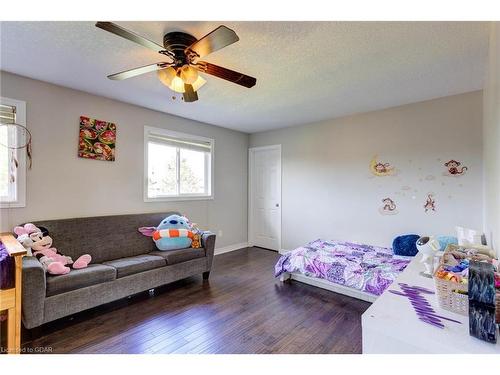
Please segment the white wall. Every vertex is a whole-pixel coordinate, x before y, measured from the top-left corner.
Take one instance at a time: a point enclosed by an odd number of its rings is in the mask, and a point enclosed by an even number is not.
[[[373,244],[390,245],[396,235],[408,233],[427,234],[454,234],[454,225],[460,225],[481,229],[483,224],[482,207],[483,196],[482,177],[482,92],[473,92],[449,97],[297,127],[253,134],[249,137],[251,146],[282,144],[282,222],[283,248],[290,249],[317,238],[354,240]],[[392,162],[400,171],[396,177],[374,177],[369,171],[369,162],[376,153],[382,161]],[[462,161],[469,169],[465,175],[459,178],[442,176],[444,162],[450,159]],[[383,216],[378,211],[382,198],[391,197],[397,202],[399,213],[393,216]],[[437,213],[424,213],[423,206],[427,192],[436,193]],[[434,180],[426,180],[426,176],[433,176]],[[407,185],[413,190],[402,190]]]
[[[492,21],[491,25],[488,68],[484,91],[484,163],[485,209],[485,232],[490,242],[500,256],[500,23]]]
[[[2,209],[0,215],[2,230],[10,230],[17,223],[33,220],[176,210],[183,212],[201,227],[215,231],[222,230],[223,236],[217,238],[217,246],[222,247],[247,242],[247,158],[248,138],[247,134],[181,118],[70,89],[0,71],[0,96],[27,101],[27,124],[33,135],[33,169],[27,172],[27,204],[25,208]],[[215,142],[215,199],[206,201],[143,203],[143,125],[154,126],[214,138]],[[117,123],[117,137],[116,162],[109,162],[88,160],[77,157],[79,118],[80,114]]]

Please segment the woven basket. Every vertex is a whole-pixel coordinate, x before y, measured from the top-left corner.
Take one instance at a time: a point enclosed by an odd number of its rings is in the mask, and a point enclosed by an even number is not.
[[[484,246],[470,246],[462,245],[448,244],[444,252],[450,252],[462,249],[475,249],[480,254],[488,255],[491,258],[495,258],[495,254],[492,249],[489,248]]]
[[[442,279],[435,275],[439,271],[440,267],[438,267],[434,275],[435,287],[439,306],[444,309],[461,315],[468,316],[469,304],[467,292],[468,292],[468,285],[454,282]]]
[[[439,307],[444,309],[461,315],[468,316],[469,307],[468,294],[468,284],[462,284],[438,278],[436,274],[440,269],[442,265],[442,261],[434,274],[434,278]],[[487,255],[491,257],[493,255],[492,250],[484,247],[465,246],[459,245],[449,244],[445,250],[445,253],[458,250],[462,248],[472,249],[477,249],[478,253]]]

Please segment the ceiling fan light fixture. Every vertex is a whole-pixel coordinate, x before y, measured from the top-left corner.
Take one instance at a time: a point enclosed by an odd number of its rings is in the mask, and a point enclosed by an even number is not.
[[[173,91],[179,93],[185,93],[185,86],[183,85],[187,82],[184,82],[178,75],[173,78],[171,84],[167,86]],[[206,80],[200,76],[197,77],[196,81],[192,84],[193,90],[195,92],[203,86],[206,82]]]
[[[176,73],[177,75],[176,69],[172,67],[169,67],[165,69],[158,70],[157,74],[160,81],[165,85],[170,87],[175,77],[176,79]]]
[[[163,36],[163,45],[156,43],[118,25],[111,22],[97,22],[96,27],[160,53],[163,61],[109,75],[108,78],[112,80],[122,80],[156,71],[159,80],[166,86],[178,93],[182,93],[185,102],[193,102],[199,99],[196,93],[206,82],[199,74],[199,70],[205,74],[211,75],[247,88],[255,87],[256,79],[241,73],[203,61],[196,61],[192,67],[194,59],[203,57],[239,41],[238,37],[234,31],[223,25],[218,27],[206,35],[199,39],[187,33],[177,31],[169,32]],[[168,62],[163,60],[168,57],[172,61]]]
[[[202,77],[199,74],[198,77],[194,83],[192,85],[195,92],[199,90],[207,81]]]
[[[178,93],[185,93],[184,82],[180,77],[176,76],[175,76],[172,81],[170,85],[168,87],[172,90]]]
[[[198,71],[192,67],[186,64],[180,68],[180,76],[183,81],[187,84],[194,84],[198,78]]]

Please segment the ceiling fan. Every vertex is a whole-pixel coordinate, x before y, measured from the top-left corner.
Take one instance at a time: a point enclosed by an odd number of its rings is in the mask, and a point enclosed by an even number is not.
[[[112,80],[122,80],[150,72],[156,71],[160,81],[172,90],[183,94],[184,102],[193,102],[198,100],[197,90],[207,82],[199,74],[199,72],[215,76],[248,88],[253,87],[256,83],[256,78],[200,60],[199,59],[238,41],[238,37],[234,31],[223,25],[218,27],[200,39],[183,32],[171,32],[164,35],[162,46],[111,22],[96,22],[97,27],[153,50],[167,58],[171,61],[164,61],[116,73],[107,77]]]

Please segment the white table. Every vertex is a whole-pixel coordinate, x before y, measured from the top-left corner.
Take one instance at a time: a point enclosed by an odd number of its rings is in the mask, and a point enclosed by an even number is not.
[[[436,295],[423,295],[432,306],[438,315],[460,321],[460,324],[443,320],[445,328],[441,329],[419,320],[408,298],[390,293],[389,290],[400,290],[398,283],[405,283],[411,286],[420,286],[435,291],[433,279],[420,276],[419,272],[423,270],[423,266],[419,261],[421,256],[417,255],[404,271],[397,279],[371,306],[362,316],[362,335],[363,353],[369,354],[388,353],[471,353],[500,354],[500,340],[495,344],[488,343],[470,336],[467,317],[444,310],[439,308]]]

